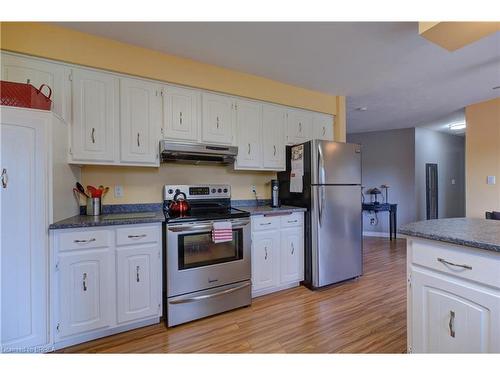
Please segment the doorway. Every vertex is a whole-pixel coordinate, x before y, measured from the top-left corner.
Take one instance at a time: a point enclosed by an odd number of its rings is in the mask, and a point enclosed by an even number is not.
[[[425,167],[426,169],[426,216],[427,220],[434,219],[438,219],[438,165],[431,163],[427,163]]]

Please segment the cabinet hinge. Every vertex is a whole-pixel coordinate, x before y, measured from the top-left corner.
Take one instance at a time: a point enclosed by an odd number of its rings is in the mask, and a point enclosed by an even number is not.
[[[163,91],[164,90],[160,90],[160,95],[162,98],[164,94]]]
[[[69,154],[72,155],[72,150],[70,146],[69,150]]]
[[[407,278],[407,282],[409,287],[413,286],[412,285],[412,281],[411,274],[409,274]]]
[[[58,333],[60,330],[60,323],[57,323],[56,330]]]
[[[56,272],[57,271],[59,271],[59,261],[57,261],[55,265]]]
[[[160,254],[161,255],[159,250],[158,253],[158,258],[160,258]]]
[[[72,81],[73,79],[72,73],[70,73],[68,77],[69,81]]]
[[[408,347],[408,352],[409,354],[413,353],[413,350],[411,346]]]

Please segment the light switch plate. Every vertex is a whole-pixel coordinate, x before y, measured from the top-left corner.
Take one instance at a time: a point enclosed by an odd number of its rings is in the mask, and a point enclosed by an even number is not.
[[[455,179],[451,179],[451,184],[454,185],[456,184],[456,180]]]
[[[123,197],[124,192],[123,191],[123,186],[121,185],[115,185],[114,190],[114,194],[115,198],[119,198]]]
[[[496,176],[487,176],[487,184],[491,185],[495,185],[496,183]]]

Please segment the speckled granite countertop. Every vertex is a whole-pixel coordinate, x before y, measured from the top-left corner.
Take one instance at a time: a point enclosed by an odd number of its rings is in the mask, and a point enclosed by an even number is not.
[[[150,211],[148,212],[124,212],[104,214],[100,216],[93,216],[79,215],[68,218],[52,224],[49,226],[49,230],[73,228],[92,227],[99,226],[120,225],[137,224],[150,223],[165,222],[165,217],[163,211]]]
[[[423,221],[408,224],[403,226],[399,229],[399,233],[410,236],[451,243],[486,250],[500,252],[500,221],[492,220],[469,218],[455,218],[451,219],[442,219]]]
[[[304,212],[308,209],[299,207],[283,205],[281,207],[275,208],[266,205],[260,206],[234,206],[234,208],[248,212],[252,215],[271,214],[283,214],[297,212]]]

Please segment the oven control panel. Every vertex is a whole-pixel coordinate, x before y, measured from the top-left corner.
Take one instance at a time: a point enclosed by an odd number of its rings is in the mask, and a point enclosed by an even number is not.
[[[179,192],[185,193],[187,199],[219,199],[224,198],[229,199],[231,196],[231,189],[230,185],[165,185],[163,191],[163,196],[164,200],[173,200],[174,196]]]

